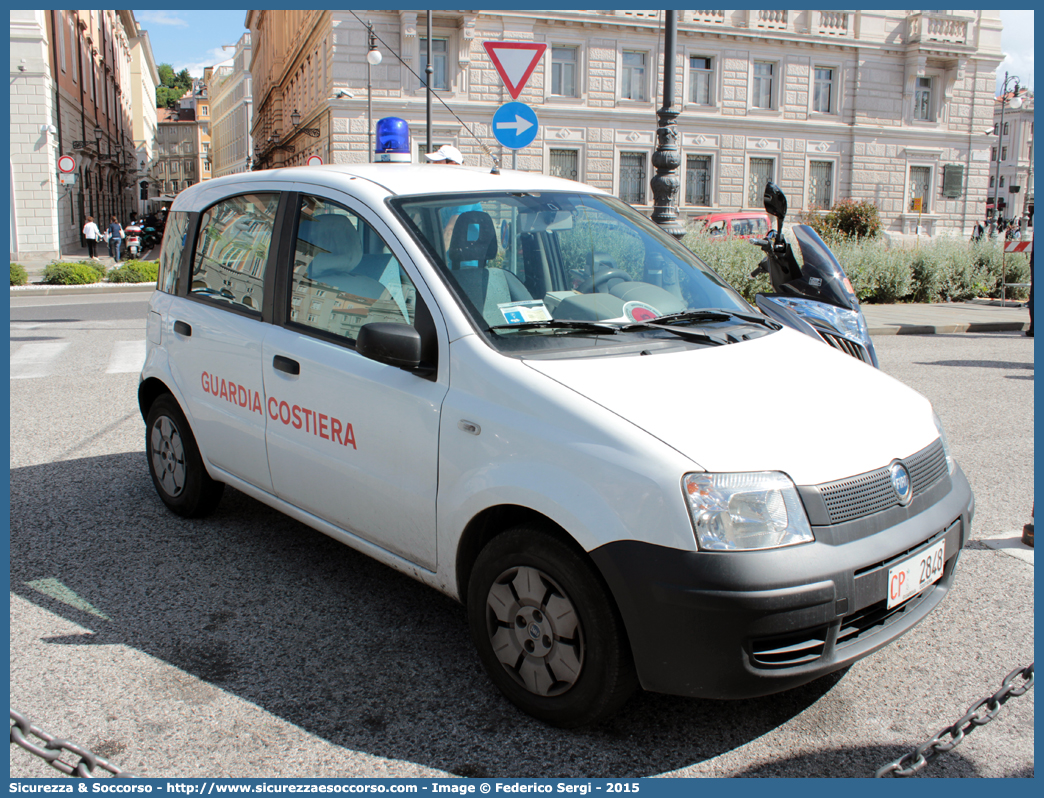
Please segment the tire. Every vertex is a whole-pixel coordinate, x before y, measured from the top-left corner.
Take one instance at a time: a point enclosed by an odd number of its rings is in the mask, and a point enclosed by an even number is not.
[[[612,597],[593,566],[584,556],[539,527],[523,526],[495,537],[480,553],[470,576],[467,603],[471,635],[487,673],[508,699],[525,712],[549,724],[567,729],[596,723],[616,713],[638,685],[627,636]]]
[[[177,401],[169,394],[162,394],[151,404],[146,423],[146,451],[150,474],[159,496],[171,511],[183,517],[202,517],[212,513],[220,501],[225,484],[213,480],[206,470],[190,427]]]

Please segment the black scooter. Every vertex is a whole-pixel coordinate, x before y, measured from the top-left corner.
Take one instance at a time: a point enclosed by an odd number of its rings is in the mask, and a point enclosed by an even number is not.
[[[751,243],[761,248],[766,256],[750,276],[768,273],[774,293],[755,295],[756,304],[765,314],[790,327],[817,339],[875,367],[879,367],[877,355],[857,298],[849,280],[834,255],[814,230],[806,225],[794,225],[792,231],[798,246],[799,261],[792,247],[783,237],[782,229],[787,210],[787,200],[781,188],[769,181],[764,192],[764,209],[777,219],[777,229],[769,232],[765,239],[751,239]]]

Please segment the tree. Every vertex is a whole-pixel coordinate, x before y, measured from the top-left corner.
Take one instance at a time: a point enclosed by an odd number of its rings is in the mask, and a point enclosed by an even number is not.
[[[192,78],[187,68],[175,73],[171,65],[166,63],[157,65],[157,70],[159,74],[161,83],[156,90],[156,104],[158,108],[167,107],[172,101],[176,103],[184,93],[192,88]]]

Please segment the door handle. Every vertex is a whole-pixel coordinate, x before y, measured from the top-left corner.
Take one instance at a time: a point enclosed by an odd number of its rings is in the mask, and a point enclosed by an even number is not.
[[[298,361],[279,355],[275,355],[273,361],[273,367],[277,370],[293,375],[300,375],[300,365]]]
[[[176,320],[173,325],[174,332],[185,336],[191,336],[192,332],[190,325],[180,320]]]

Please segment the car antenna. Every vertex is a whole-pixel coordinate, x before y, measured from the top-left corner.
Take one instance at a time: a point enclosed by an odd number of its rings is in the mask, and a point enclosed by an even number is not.
[[[476,141],[493,163],[491,174],[500,174],[500,161],[493,153],[485,142],[480,139],[472,130],[453,110],[432,88],[431,93],[452,115]],[[397,58],[400,63],[416,78],[423,83],[423,79],[405,62],[393,48],[382,40],[376,33],[371,30],[372,35]],[[348,10],[362,25],[366,24],[354,11]]]

